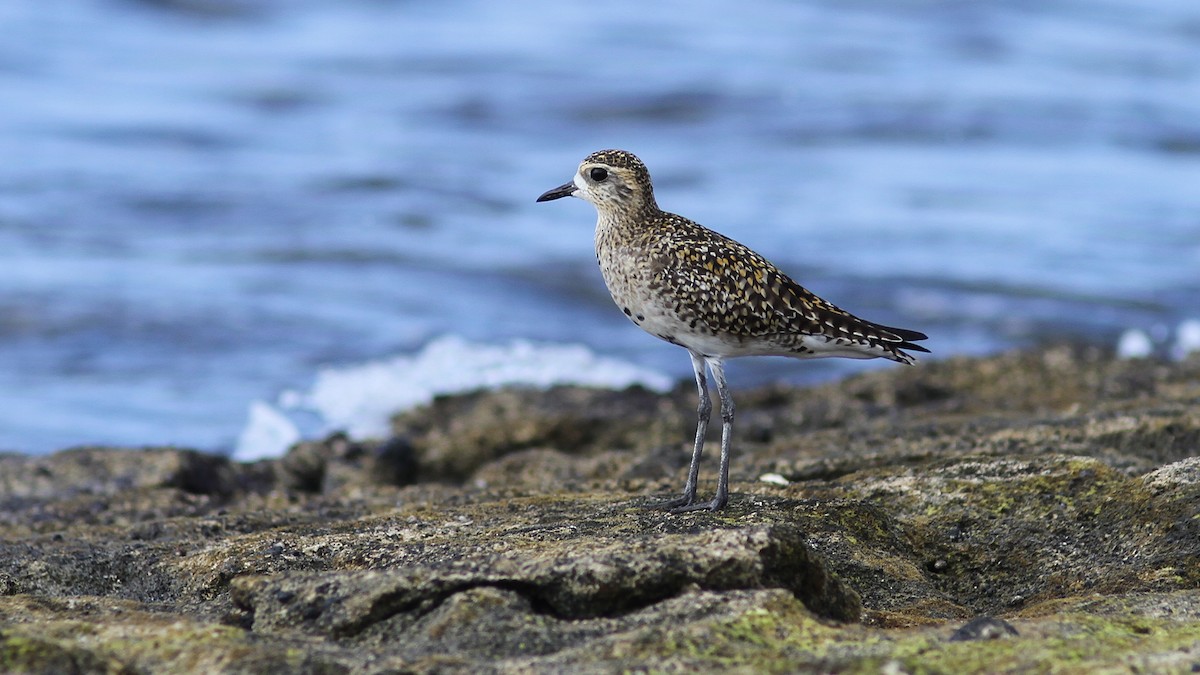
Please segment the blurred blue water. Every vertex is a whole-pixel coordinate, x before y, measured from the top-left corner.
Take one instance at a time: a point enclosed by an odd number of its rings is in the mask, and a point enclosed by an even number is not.
[[[688,361],[677,349],[643,335],[613,310],[593,265],[591,207],[579,201],[533,204],[537,194],[568,179],[579,159],[596,148],[623,147],[639,153],[655,175],[659,202],[758,248],[817,293],[876,321],[925,330],[937,355],[986,352],[1039,339],[1069,337],[1111,344],[1125,327],[1142,327],[1166,341],[1181,319],[1200,316],[1200,5],[1193,0],[996,2],[860,0],[853,2],[751,0],[733,11],[695,2],[603,3],[359,0],[80,0],[70,3],[7,0],[0,8],[0,306],[0,448],[39,453],[74,443],[176,443],[215,449],[228,447],[244,423],[248,402],[308,383],[318,367],[413,351],[442,333],[493,343],[516,337],[587,344],[600,353],[686,376]],[[735,385],[774,377],[817,378],[858,366],[832,361],[781,366],[770,360],[733,365]]]

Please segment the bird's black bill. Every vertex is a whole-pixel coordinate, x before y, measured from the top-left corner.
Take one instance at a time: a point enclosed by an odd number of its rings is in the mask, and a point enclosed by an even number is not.
[[[574,183],[569,182],[548,191],[537,198],[536,202],[543,202],[553,200],[573,195],[577,188]]]

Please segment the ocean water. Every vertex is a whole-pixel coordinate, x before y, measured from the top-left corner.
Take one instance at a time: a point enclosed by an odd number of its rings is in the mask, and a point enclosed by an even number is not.
[[[382,411],[342,415],[365,392],[397,391],[396,406],[448,389],[515,381],[668,382],[691,373],[683,351],[642,334],[613,309],[594,265],[591,206],[575,199],[535,205],[536,195],[569,179],[579,159],[596,148],[621,147],[638,152],[655,176],[659,203],[752,245],[817,293],[871,320],[926,331],[936,358],[1066,338],[1122,347],[1129,354],[1180,354],[1195,346],[1200,306],[1200,4],[1190,0],[1048,0],[1033,2],[752,0],[738,5],[614,0],[604,3],[359,0],[8,0],[0,5],[0,440],[0,449],[39,454],[78,443],[176,444],[254,457],[289,439],[339,426],[380,430]],[[813,381],[887,363],[761,359],[730,364],[734,387],[768,380]],[[519,364],[497,380],[495,358]]]

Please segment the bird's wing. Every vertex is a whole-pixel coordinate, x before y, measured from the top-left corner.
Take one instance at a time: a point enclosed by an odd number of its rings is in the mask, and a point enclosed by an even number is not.
[[[674,223],[669,244],[657,247],[659,279],[680,302],[696,309],[696,320],[715,331],[747,337],[778,335],[822,336],[880,348],[892,355],[900,349],[928,352],[926,348],[913,343],[927,337],[918,331],[888,327],[861,319],[819,297],[799,284],[762,256],[738,242],[691,222]]]

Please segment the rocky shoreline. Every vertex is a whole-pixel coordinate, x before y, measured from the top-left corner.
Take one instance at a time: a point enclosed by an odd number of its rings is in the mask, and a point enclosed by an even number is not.
[[[297,446],[282,459],[248,464],[183,449],[78,448],[43,457],[0,456],[0,672],[623,672],[627,671],[858,672],[1196,672],[1200,661],[1200,357],[1179,363],[1117,360],[1094,348],[1057,346],[978,359],[955,359],[881,371],[814,388],[769,387],[740,393],[731,505],[722,513],[668,514],[643,507],[682,485],[694,417],[694,392],[687,382],[665,396],[642,390],[508,390],[449,397],[395,417],[391,440],[359,443],[339,436]],[[714,475],[711,456],[701,479]]]

